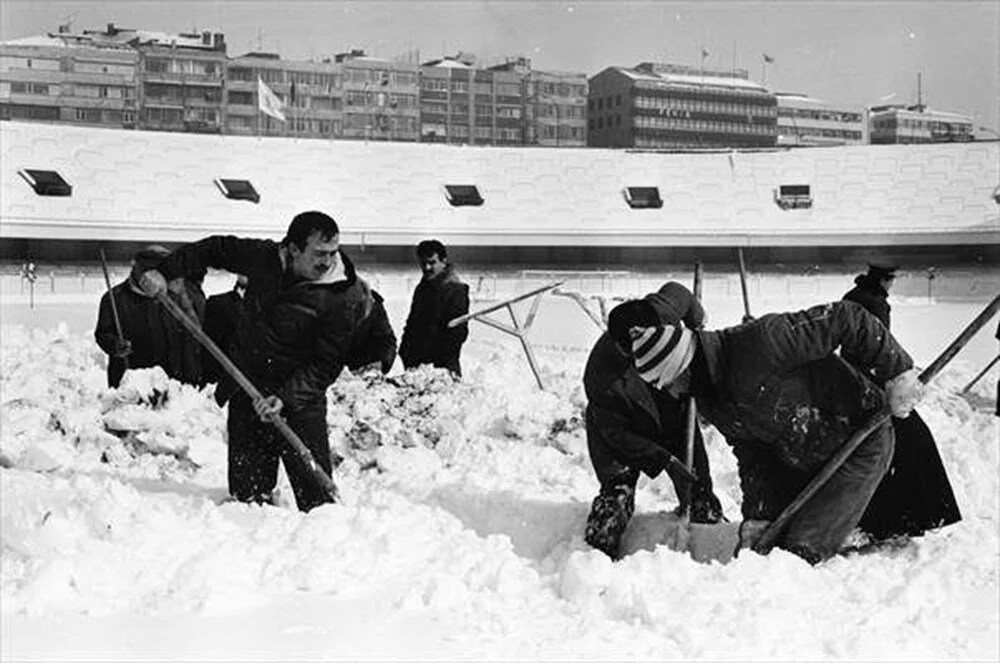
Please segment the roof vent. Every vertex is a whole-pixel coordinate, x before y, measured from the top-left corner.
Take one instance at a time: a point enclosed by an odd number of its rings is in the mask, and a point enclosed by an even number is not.
[[[781,185],[778,189],[774,191],[774,198],[777,205],[783,210],[798,209],[807,209],[812,207],[813,200],[811,196],[810,185]]]
[[[233,179],[216,179],[214,182],[226,198],[233,200],[246,200],[255,203],[259,203],[260,199],[260,195],[248,180]]]
[[[63,179],[58,172],[49,170],[24,169],[17,172],[33,189],[37,195],[44,196],[72,196],[72,186]]]
[[[445,191],[449,203],[453,206],[480,206],[485,202],[480,194],[476,185],[444,185]]]
[[[634,209],[658,209],[663,207],[663,201],[660,196],[658,187],[626,187],[623,191],[624,198],[629,206]]]

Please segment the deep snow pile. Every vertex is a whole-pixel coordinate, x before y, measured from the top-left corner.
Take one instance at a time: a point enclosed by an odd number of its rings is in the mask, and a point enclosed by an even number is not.
[[[58,659],[92,648],[102,658],[254,658],[358,657],[443,658],[868,659],[997,659],[998,651],[998,420],[955,394],[975,372],[967,368],[948,371],[932,385],[920,411],[936,436],[965,518],[960,524],[925,536],[904,549],[837,558],[815,569],[781,550],[764,557],[746,552],[729,565],[703,565],[661,546],[614,563],[582,542],[583,523],[596,489],[585,448],[580,377],[586,351],[568,350],[539,352],[547,392],[535,389],[516,347],[491,341],[470,341],[461,384],[430,368],[390,377],[344,375],[329,393],[329,421],[343,503],[300,514],[290,507],[286,480],[283,506],[257,507],[225,502],[224,414],[205,391],[176,384],[157,371],[135,371],[118,391],[104,390],[103,358],[88,337],[4,326],[0,369],[0,450],[14,467],[1,470],[0,579],[5,660],[43,651]],[[108,621],[123,632],[192,615],[226,621],[200,621],[168,647],[134,638],[114,646],[79,639],[60,648],[46,634],[52,619],[89,630]],[[641,480],[633,529],[662,530],[676,502],[669,480]],[[729,517],[738,520],[739,490],[733,457],[713,428],[706,437],[718,492]],[[282,644],[280,650],[245,649],[247,639]],[[222,645],[199,650],[208,633]],[[300,620],[289,627],[289,610]]]

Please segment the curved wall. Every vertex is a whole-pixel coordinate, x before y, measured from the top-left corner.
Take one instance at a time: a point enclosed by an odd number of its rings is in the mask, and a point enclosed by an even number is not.
[[[423,144],[305,140],[130,131],[12,122],[0,122],[0,234],[7,240],[98,240],[110,242],[184,242],[217,232],[279,239],[292,215],[305,209],[322,209],[339,220],[344,244],[408,247],[431,235],[450,245],[473,247],[767,247],[988,246],[1000,245],[1000,207],[993,197],[1000,180],[1000,142],[894,146],[853,146],[771,151],[664,154],[595,149],[461,147]],[[24,168],[57,170],[74,187],[71,197],[38,197],[17,172]],[[808,184],[813,201],[811,209],[781,210],[773,199],[778,186]],[[249,179],[261,195],[259,204],[225,199],[213,178]],[[627,186],[657,186],[664,203],[661,209],[630,209],[621,192]],[[446,184],[476,184],[486,202],[480,207],[451,207],[442,190]]]

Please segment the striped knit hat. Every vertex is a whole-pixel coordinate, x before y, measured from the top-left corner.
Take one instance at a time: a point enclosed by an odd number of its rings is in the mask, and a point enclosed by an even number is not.
[[[642,379],[656,387],[661,388],[671,383],[687,368],[694,356],[695,346],[693,332],[682,325],[665,325],[644,329],[633,341],[633,350],[635,366]]]

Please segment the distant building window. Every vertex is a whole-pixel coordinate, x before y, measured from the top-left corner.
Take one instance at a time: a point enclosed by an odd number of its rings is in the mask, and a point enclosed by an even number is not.
[[[658,187],[626,187],[623,191],[624,198],[629,206],[634,209],[658,209],[663,207],[663,201],[659,193]]]
[[[18,171],[19,175],[31,186],[37,195],[44,196],[71,196],[72,192],[72,186],[67,183],[57,171],[45,170],[25,169]]]
[[[444,187],[447,199],[450,205],[455,206],[483,206],[484,200],[480,194],[476,185],[445,185]]]
[[[233,200],[246,200],[255,203],[259,203],[260,199],[260,195],[248,180],[224,179],[215,179],[214,182],[226,198]]]

